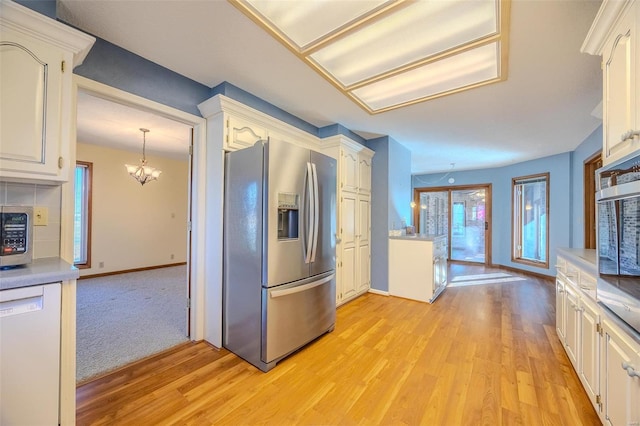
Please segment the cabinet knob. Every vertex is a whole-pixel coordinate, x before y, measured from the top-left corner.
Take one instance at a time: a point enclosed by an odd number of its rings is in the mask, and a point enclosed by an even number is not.
[[[636,371],[635,370],[633,366],[629,363],[625,361],[621,365],[623,369],[627,371],[628,376],[633,378],[634,377],[640,378],[640,373]]]
[[[630,130],[625,133],[621,135],[621,141],[625,141],[625,140],[634,138],[636,136],[640,136],[640,130]]]

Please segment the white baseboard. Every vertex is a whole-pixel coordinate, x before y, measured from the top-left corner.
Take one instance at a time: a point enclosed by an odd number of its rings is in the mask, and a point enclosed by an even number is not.
[[[384,291],[371,288],[367,291],[370,293],[386,296],[389,296],[389,292],[388,291]]]

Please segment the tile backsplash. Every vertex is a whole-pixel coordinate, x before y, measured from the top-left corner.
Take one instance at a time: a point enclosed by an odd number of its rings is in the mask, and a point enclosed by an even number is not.
[[[61,186],[56,186],[24,183],[0,182],[0,205],[18,205],[46,207],[48,210],[48,224],[45,226],[34,226],[33,243],[34,247],[33,258],[56,257],[60,255],[60,230],[61,220],[60,216],[61,208]]]

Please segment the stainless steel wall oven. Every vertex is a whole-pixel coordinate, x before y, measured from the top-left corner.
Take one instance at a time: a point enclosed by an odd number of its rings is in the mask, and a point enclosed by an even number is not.
[[[596,171],[598,190],[596,195],[597,207],[596,212],[597,234],[597,254],[599,275],[597,285],[597,295],[599,302],[611,310],[632,327],[640,333],[640,154],[621,159]]]

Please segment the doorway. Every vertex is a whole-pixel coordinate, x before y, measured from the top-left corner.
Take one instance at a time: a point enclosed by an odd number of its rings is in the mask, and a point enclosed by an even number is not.
[[[90,232],[89,260],[82,269],[77,291],[77,379],[81,381],[161,351],[188,340],[190,335],[190,247],[192,243],[189,225],[191,214],[192,148],[193,126],[94,95],[81,90],[77,93],[77,126],[76,163],[92,164],[93,177],[90,181],[91,204],[88,225]],[[145,158],[143,139],[145,139],[148,164],[163,171],[156,182],[147,182],[143,185],[127,173],[125,163],[136,164],[141,155]],[[74,244],[79,240],[76,232]]]
[[[471,263],[491,264],[490,254],[491,192],[491,184],[480,185],[442,187],[434,188],[415,188],[414,193],[414,222],[419,233],[434,235],[447,235],[448,256],[450,260]]]
[[[596,249],[596,218],[595,213],[596,209],[595,196],[597,189],[595,171],[603,166],[601,152],[596,153],[584,161],[584,222],[585,226],[584,235],[584,249]]]

